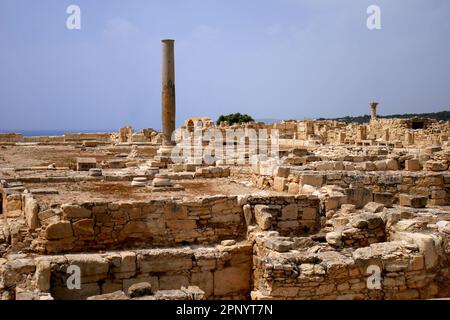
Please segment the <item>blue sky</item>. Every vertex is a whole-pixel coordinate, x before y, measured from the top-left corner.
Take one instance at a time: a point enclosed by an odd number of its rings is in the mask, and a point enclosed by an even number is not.
[[[161,38],[175,38],[177,106],[177,125],[191,116],[208,116],[214,119],[220,114],[235,112],[247,113],[256,118],[297,119],[369,114],[369,100],[380,100],[379,114],[450,110],[450,1],[446,0],[221,0],[70,0],[0,0],[0,131],[17,130],[55,129],[78,130],[115,129],[129,124],[137,129],[151,127],[160,130]],[[366,28],[366,8],[372,4],[380,5],[382,29],[371,31]],[[78,4],[82,11],[81,30],[66,29],[67,7],[71,4]]]

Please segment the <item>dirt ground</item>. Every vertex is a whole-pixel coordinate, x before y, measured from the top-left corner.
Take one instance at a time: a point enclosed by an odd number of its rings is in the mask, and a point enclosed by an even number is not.
[[[89,201],[116,201],[139,200],[143,201],[153,199],[175,198],[220,195],[234,195],[257,194],[261,195],[278,194],[277,192],[271,191],[263,191],[254,187],[246,186],[229,178],[222,178],[220,179],[200,179],[197,181],[187,180],[175,181],[175,183],[183,186],[186,190],[178,191],[152,192],[150,188],[140,187],[133,187],[130,182],[115,182],[101,181],[95,182],[87,181],[71,183],[26,184],[26,187],[31,190],[36,189],[50,189],[57,190],[59,194],[49,194],[35,195],[39,200],[45,202],[50,205],[70,202]]]
[[[26,146],[0,146],[0,168],[11,168],[9,167],[19,168],[37,166],[47,166],[54,163],[57,167],[66,167],[75,164],[77,157],[95,157],[99,161],[110,159],[114,159],[114,155],[106,155],[106,148],[87,148],[83,150],[74,146],[67,146],[63,145],[59,146],[55,145],[50,146],[34,145],[30,145]]]

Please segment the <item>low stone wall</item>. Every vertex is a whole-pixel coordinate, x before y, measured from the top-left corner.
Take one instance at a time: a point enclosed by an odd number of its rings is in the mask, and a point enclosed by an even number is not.
[[[294,188],[295,184],[300,185],[310,185],[314,187],[319,188],[325,185],[336,185],[346,189],[352,186],[364,187],[375,193],[390,193],[396,197],[401,193],[427,196],[429,199],[428,204],[433,205],[448,205],[450,202],[450,173],[412,172],[367,172],[363,173],[354,171],[316,172],[300,171],[290,170],[284,171],[279,169],[274,172],[275,177],[260,176],[256,178],[256,182],[259,187],[272,186],[277,191],[286,191],[293,190],[293,194],[299,191],[298,187]]]
[[[317,232],[320,226],[320,201],[317,197],[297,196],[259,197],[253,196],[248,198],[248,204],[244,206],[244,213],[246,217],[247,224],[251,225],[254,221],[260,230],[272,230],[277,231],[284,236],[292,236],[302,234],[307,234]]]
[[[52,253],[73,251],[105,249],[142,246],[172,246],[178,244],[197,243],[201,244],[214,243],[230,237],[234,239],[245,237],[245,226],[242,207],[238,202],[238,196],[216,196],[189,200],[176,199],[155,200],[144,202],[119,202],[115,203],[95,202],[87,202],[79,204],[65,204],[57,208],[52,208],[38,213],[40,223],[43,227],[35,244],[38,250]]]
[[[61,143],[65,142],[64,136],[32,136],[30,137],[24,137],[24,142],[31,143],[35,142],[38,143]]]
[[[254,290],[251,295],[253,299],[375,299],[425,299],[448,296],[450,287],[446,284],[450,279],[450,270],[448,266],[448,259],[443,261],[436,258],[436,251],[432,252],[422,246],[420,241],[408,245],[402,241],[397,241],[372,244],[371,246],[347,252],[339,252],[323,249],[316,253],[310,250],[299,253],[280,253],[267,248],[265,244],[266,237],[255,237],[256,241],[254,248]]]
[[[153,291],[179,289],[183,286],[193,285],[197,286],[205,292],[205,298],[213,299],[249,299],[251,279],[252,247],[251,242],[245,241],[228,246],[219,246],[194,249],[188,247],[182,248],[173,248],[110,252],[103,254],[72,254],[53,256],[42,256],[34,259],[30,258],[22,258],[0,261],[0,290],[13,290],[25,285],[29,288],[33,286],[41,292],[50,292],[55,299],[85,299],[91,296],[110,293],[120,290],[126,291],[133,284],[143,282],[151,283]],[[75,266],[80,268],[81,283],[80,289],[69,289],[67,285],[68,279],[73,273],[73,269],[68,270],[69,266]]]
[[[196,169],[195,173],[195,177],[202,178],[217,178],[226,177],[230,176],[230,168],[228,167],[216,167],[210,166],[212,167],[200,167]]]
[[[23,141],[23,137],[22,134],[10,133],[0,133],[0,142],[12,143],[21,142]]]
[[[103,142],[112,142],[111,133],[67,133],[65,134],[64,135],[64,140],[65,142],[74,141],[83,142],[81,141],[93,140]]]

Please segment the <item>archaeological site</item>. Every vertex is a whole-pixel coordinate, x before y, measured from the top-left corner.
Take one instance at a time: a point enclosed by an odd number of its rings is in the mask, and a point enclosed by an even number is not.
[[[27,136],[16,133],[0,133],[0,300],[304,300],[397,300],[450,298],[450,123],[427,118],[389,119],[377,117],[384,104],[368,100],[360,112],[372,112],[370,121],[362,124],[325,120],[287,120],[275,123],[251,122],[238,124],[218,123],[206,117],[188,118],[181,127],[176,128],[174,40],[162,40],[162,132],[148,128],[135,132],[130,125],[108,133],[69,133],[58,136]]]

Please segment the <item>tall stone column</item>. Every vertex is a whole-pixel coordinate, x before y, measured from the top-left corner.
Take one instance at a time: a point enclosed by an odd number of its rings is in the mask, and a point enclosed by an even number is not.
[[[371,120],[376,120],[377,118],[377,110],[378,102],[372,102],[370,103],[371,109]]]
[[[171,136],[175,129],[175,72],[174,49],[174,40],[166,39],[162,41],[162,128],[165,139],[165,144],[171,144]]]

